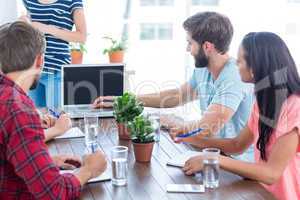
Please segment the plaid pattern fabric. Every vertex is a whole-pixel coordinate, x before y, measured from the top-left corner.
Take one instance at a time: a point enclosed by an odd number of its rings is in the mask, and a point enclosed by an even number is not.
[[[81,186],[79,181],[74,175],[70,174],[59,175],[59,170],[49,155],[47,148],[44,142],[44,134],[40,123],[40,119],[33,105],[33,103],[23,90],[6,77],[0,73],[0,199],[45,199],[49,200],[68,199],[79,199]]]

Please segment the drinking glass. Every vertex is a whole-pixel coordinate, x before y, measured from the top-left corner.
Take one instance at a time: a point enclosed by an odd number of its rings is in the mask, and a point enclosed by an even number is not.
[[[217,188],[219,185],[219,160],[220,150],[216,148],[205,148],[203,151],[203,181],[206,188]]]
[[[123,186],[127,184],[127,173],[128,169],[127,164],[128,160],[128,148],[125,146],[115,146],[111,151],[112,170],[112,184],[116,186]]]
[[[150,113],[145,113],[144,116],[149,119],[151,123],[154,130],[153,132],[154,136],[154,140],[157,142],[161,141],[160,140],[160,116],[159,112],[148,112]]]
[[[97,141],[99,129],[99,120],[97,115],[93,113],[85,113],[84,116],[85,135],[85,139],[86,149],[88,153],[93,153],[100,148]]]

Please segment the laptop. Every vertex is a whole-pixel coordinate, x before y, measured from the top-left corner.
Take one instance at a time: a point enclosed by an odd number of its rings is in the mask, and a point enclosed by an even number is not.
[[[99,96],[122,96],[124,89],[124,64],[120,63],[114,64],[90,64],[68,65],[64,65],[62,68],[61,96],[62,108],[71,118],[83,118],[85,113],[92,113],[100,117],[113,117],[113,112],[112,108],[104,109],[94,109],[92,106],[92,102]]]

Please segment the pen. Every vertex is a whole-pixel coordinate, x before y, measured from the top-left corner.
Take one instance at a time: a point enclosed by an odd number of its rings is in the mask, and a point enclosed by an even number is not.
[[[94,152],[94,146],[93,145],[91,146],[92,152],[93,154]]]
[[[55,112],[55,111],[50,108],[48,108],[49,113],[58,119],[60,116],[61,115]]]
[[[176,136],[176,137],[183,138],[189,137],[195,135],[200,132],[204,130],[201,128],[199,128],[193,131],[189,132],[187,132],[187,133]]]

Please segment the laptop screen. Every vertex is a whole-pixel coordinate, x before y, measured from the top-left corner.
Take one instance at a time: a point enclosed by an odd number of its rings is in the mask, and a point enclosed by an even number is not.
[[[123,94],[124,80],[124,64],[106,64],[104,65],[65,65],[62,70],[63,70],[62,85],[62,95],[63,105],[72,105],[91,104],[96,97],[101,96],[119,96]]]

